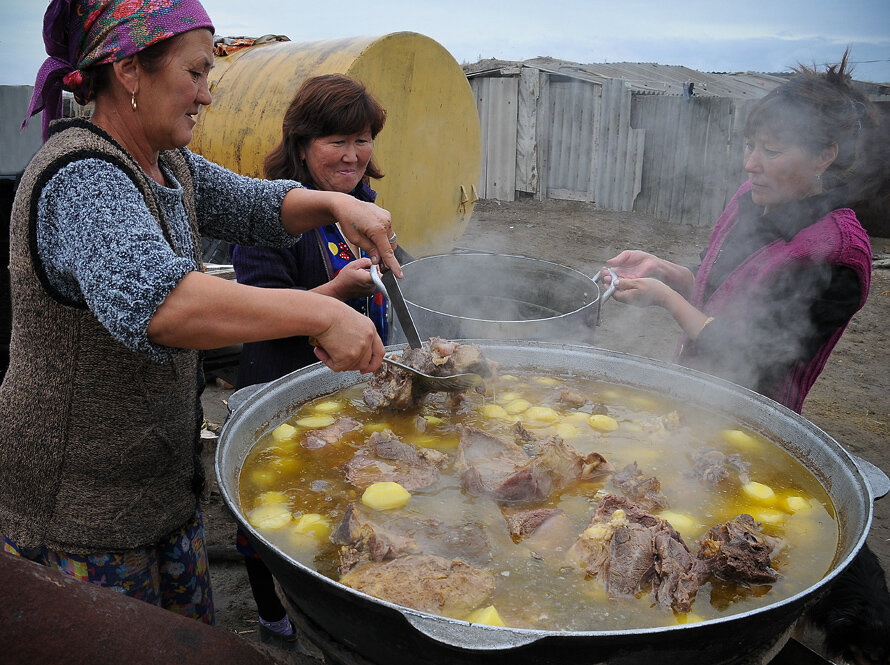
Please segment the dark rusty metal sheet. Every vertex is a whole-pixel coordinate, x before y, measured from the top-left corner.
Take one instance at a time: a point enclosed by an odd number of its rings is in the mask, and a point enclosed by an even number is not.
[[[120,663],[128,665],[156,665],[160,663],[187,663],[211,665],[282,665],[286,662],[273,654],[270,648],[251,642],[223,629],[213,627],[93,584],[81,581],[20,557],[0,551],[0,660],[5,663],[65,663],[71,665],[83,664]]]

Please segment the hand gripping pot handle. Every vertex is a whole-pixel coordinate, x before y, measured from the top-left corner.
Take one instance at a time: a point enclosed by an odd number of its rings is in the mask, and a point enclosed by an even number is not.
[[[601,322],[601,311],[602,305],[606,300],[612,296],[619,283],[619,279],[614,271],[610,268],[606,268],[611,278],[610,284],[603,294],[600,297],[597,302],[597,310],[596,325],[599,326]],[[599,284],[603,279],[603,270],[596,272],[592,279],[595,283]]]

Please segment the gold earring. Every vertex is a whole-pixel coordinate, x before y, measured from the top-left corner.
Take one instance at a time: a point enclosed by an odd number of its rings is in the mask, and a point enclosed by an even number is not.
[[[134,112],[137,110],[137,103],[135,97],[135,88],[132,92],[131,97],[131,105]]]

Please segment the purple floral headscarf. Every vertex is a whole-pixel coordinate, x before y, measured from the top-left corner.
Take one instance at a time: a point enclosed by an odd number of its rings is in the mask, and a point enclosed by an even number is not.
[[[214,29],[209,17],[198,0],[52,0],[44,16],[43,37],[48,57],[39,70],[32,98],[22,128],[33,115],[43,110],[43,136],[46,141],[49,122],[62,116],[62,88],[72,91],[79,103],[86,104],[92,97],[83,72],[90,67],[114,62],[134,54],[147,47],[178,34],[198,28]]]

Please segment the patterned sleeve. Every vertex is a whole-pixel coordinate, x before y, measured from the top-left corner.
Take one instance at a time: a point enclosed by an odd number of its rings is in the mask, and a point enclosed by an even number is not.
[[[266,180],[239,175],[196,154],[186,151],[195,181],[197,216],[201,235],[244,245],[259,245],[277,247],[292,246],[300,236],[290,235],[281,225],[281,209],[283,200],[288,191],[301,186],[299,182],[288,180]]]
[[[62,296],[74,303],[86,305],[115,338],[131,349],[161,362],[179,351],[151,343],[147,336],[147,327],[157,308],[187,273],[196,267],[192,259],[177,256],[164,238],[158,224],[145,205],[143,197],[132,182],[120,169],[100,159],[86,159],[69,164],[54,175],[42,190],[38,204],[37,235],[38,252],[50,282]]]

